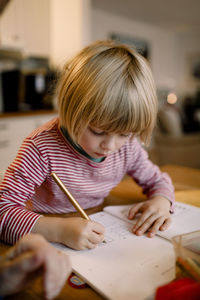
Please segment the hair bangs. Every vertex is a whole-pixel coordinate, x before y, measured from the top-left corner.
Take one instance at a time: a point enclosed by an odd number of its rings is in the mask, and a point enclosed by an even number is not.
[[[144,128],[143,124],[139,120],[143,119],[143,108],[141,104],[139,104],[138,95],[134,87],[130,88],[130,81],[126,78],[122,83],[122,79],[120,78],[121,84],[115,84],[113,88],[108,88],[104,89],[104,95],[99,95],[99,100],[97,96],[94,98],[98,101],[99,105],[90,122],[93,126],[98,128],[104,131],[112,133],[121,133],[126,134],[130,133],[133,135],[140,135],[140,133]],[[127,89],[127,85],[129,86]]]

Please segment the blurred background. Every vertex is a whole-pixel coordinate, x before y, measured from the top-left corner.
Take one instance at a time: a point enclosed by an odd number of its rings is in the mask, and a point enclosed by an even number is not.
[[[0,170],[5,169],[10,161],[15,155],[18,147],[25,136],[33,129],[52,117],[56,114],[56,99],[54,95],[54,89],[59,71],[65,61],[90,42],[99,39],[114,39],[127,44],[137,49],[149,61],[155,80],[159,104],[158,122],[153,135],[151,144],[147,149],[152,160],[160,165],[171,164],[200,168],[200,15],[200,0],[170,0],[166,1],[154,0],[0,0],[0,153],[1,157]]]

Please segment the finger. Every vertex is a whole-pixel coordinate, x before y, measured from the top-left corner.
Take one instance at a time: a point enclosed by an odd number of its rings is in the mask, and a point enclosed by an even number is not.
[[[65,254],[59,252],[55,255],[54,253],[56,259],[49,261],[49,262],[46,266],[46,271],[44,275],[44,287],[46,299],[52,299],[56,297],[60,292],[66,281],[71,272],[71,263],[69,257]]]
[[[150,217],[154,215],[153,213],[147,210],[148,211],[143,212],[140,216],[133,227],[133,231],[135,231],[139,229],[142,225],[143,224],[144,224],[146,220],[150,218]]]
[[[92,227],[92,231],[100,235],[103,235],[105,231],[105,229],[103,225],[99,223],[95,222],[92,221],[91,223]]]
[[[37,252],[39,256],[39,252],[43,252],[38,250],[44,247],[44,246],[48,244],[44,239],[43,237],[37,234],[28,234],[24,236],[16,243],[16,245],[11,248],[10,249],[6,254],[6,257],[12,259],[20,255],[29,251]]]
[[[90,235],[88,240],[92,243],[94,244],[98,244],[102,242],[104,239],[104,235],[102,234],[97,234],[96,232],[92,232]]]
[[[96,248],[98,244],[94,243],[93,243],[88,240],[87,247],[88,249],[92,249]]]
[[[139,213],[141,208],[143,204],[144,203],[141,203],[137,204],[130,208],[128,215],[128,219],[133,219],[137,214],[138,213]]]
[[[145,213],[145,217],[143,217],[141,221],[139,223],[138,228],[137,226],[135,230],[135,225],[133,228],[133,232],[137,235],[141,235],[143,234],[150,228],[157,218],[157,216],[158,215],[154,214],[148,217],[146,217],[146,215],[149,216],[146,214]]]
[[[160,230],[163,231],[169,228],[172,222],[172,220],[169,216],[169,218],[167,218],[163,224],[163,225],[160,226]]]
[[[85,240],[84,246],[83,244],[82,247],[81,246],[80,250],[93,249],[97,247],[99,243],[94,243],[92,242],[88,239],[89,240]]]
[[[159,217],[154,223],[149,230],[148,235],[148,237],[152,237],[155,236],[155,235],[159,230],[161,226],[162,226],[165,221],[165,217]]]
[[[32,252],[28,252],[23,254],[22,254],[13,260],[10,261],[10,265],[12,269],[13,272],[18,272],[22,271],[25,272],[31,272],[37,269],[41,265],[40,260],[38,260],[37,256]]]

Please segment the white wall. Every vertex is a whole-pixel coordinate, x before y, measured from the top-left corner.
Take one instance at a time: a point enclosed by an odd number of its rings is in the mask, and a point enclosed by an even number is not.
[[[180,95],[185,94],[191,88],[188,79],[187,71],[185,65],[185,59],[189,54],[189,52],[200,52],[200,39],[196,40],[197,37],[191,37],[191,35],[178,35],[171,31],[166,30],[144,23],[133,21],[126,18],[93,8],[92,11],[92,40],[109,38],[110,34],[114,33],[126,35],[130,37],[134,37],[144,39],[149,42],[150,50],[150,61],[156,84],[158,89],[168,89],[175,90]]]
[[[90,13],[91,5],[90,0],[51,0],[50,11],[50,57],[52,65],[58,66],[62,66],[65,61],[75,54],[87,44],[90,42]]]

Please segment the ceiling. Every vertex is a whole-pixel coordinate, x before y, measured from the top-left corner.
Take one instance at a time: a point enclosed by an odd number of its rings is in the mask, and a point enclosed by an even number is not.
[[[153,25],[158,26],[178,32],[187,33],[200,33],[200,0],[134,0],[92,0],[93,7],[112,13],[117,14],[130,19],[137,21],[145,22]]]

